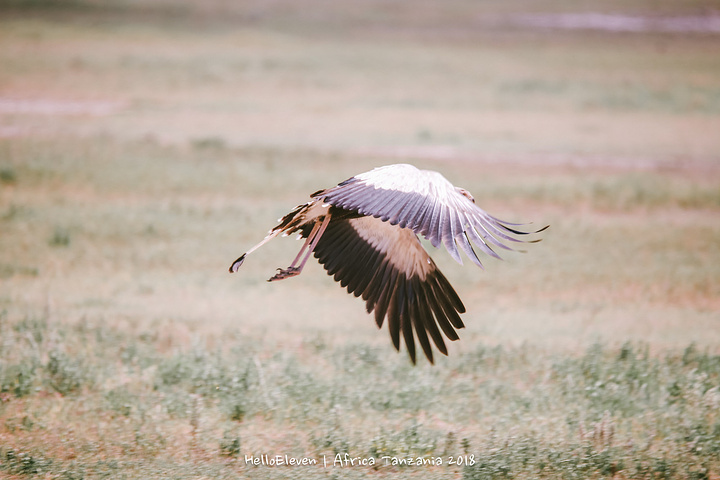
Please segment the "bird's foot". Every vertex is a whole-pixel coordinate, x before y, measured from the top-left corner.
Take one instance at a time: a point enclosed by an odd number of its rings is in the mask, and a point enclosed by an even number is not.
[[[280,280],[298,275],[301,270],[297,267],[289,267],[285,269],[278,268],[278,273],[272,277],[267,281],[270,282]]]

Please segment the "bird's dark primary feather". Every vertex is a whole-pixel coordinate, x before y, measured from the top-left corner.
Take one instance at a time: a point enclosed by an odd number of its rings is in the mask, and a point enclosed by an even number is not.
[[[422,247],[416,236],[408,229],[401,230],[379,219],[365,217],[361,219],[348,219],[331,222],[315,248],[314,254],[330,275],[351,293],[365,300],[368,313],[375,311],[376,322],[380,328],[387,317],[389,332],[394,346],[398,349],[402,337],[412,361],[416,360],[414,339],[416,335],[428,360],[432,362],[433,358],[428,337],[432,338],[439,351],[446,355],[447,350],[438,325],[450,341],[458,338],[455,328],[464,327],[459,316],[465,309],[457,294],[437,268]],[[402,269],[386,248],[413,249],[421,253],[425,265],[420,268],[411,265],[408,270]],[[383,230],[400,239],[388,246],[374,245],[362,236],[368,228]]]

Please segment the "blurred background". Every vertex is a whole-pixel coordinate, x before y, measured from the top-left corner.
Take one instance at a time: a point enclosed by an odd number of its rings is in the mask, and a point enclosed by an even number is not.
[[[684,478],[718,478],[720,360],[720,7],[716,1],[419,0],[107,1],[0,0],[0,474],[88,476],[231,478],[249,474],[241,458],[246,454],[334,455],[474,455],[483,462],[452,467],[373,471],[378,475],[481,478],[503,474],[575,478],[649,475]],[[271,284],[264,281],[291,261],[301,243],[279,238],[252,256],[235,276],[226,273],[230,263],[264,236],[277,220],[313,192],[380,165],[404,162],[438,171],[473,194],[481,208],[505,220],[551,226],[540,243],[485,263],[485,270],[455,264],[443,249],[430,252],[466,304],[465,330],[437,365],[411,367],[405,352],[395,353],[385,330],[378,331],[360,301],[348,295],[312,261],[299,278]],[[357,470],[305,472],[308,479],[368,474]],[[268,478],[293,476],[293,470],[267,470]],[[68,412],[83,412],[69,423]]]

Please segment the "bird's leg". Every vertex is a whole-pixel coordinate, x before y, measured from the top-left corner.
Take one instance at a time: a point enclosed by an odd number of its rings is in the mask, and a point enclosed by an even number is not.
[[[299,269],[298,274],[302,270],[320,239],[327,227],[330,221],[331,215],[327,214],[324,218],[321,225],[319,230],[316,234],[302,262],[298,268]]]
[[[303,245],[295,258],[289,267],[285,269],[278,268],[278,273],[276,274],[268,280],[269,282],[283,279],[291,277],[296,275],[300,273],[296,266],[297,262],[301,257],[304,251],[313,239],[317,232],[320,227],[320,223],[316,222],[310,232]]]
[[[278,273],[269,279],[269,282],[283,279],[298,275],[300,274],[305,265],[330,221],[330,214],[326,214],[321,222],[316,222],[312,229],[299,253],[287,269],[278,269]],[[296,265],[307,246],[308,248],[302,261],[298,267]]]
[[[296,266],[304,251],[308,246],[313,239],[317,232],[320,227],[320,222],[316,222],[313,227],[311,231],[300,250],[288,269],[292,269]]]

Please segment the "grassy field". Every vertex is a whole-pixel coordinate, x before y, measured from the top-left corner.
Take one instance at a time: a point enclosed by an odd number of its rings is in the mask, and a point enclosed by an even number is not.
[[[178,478],[417,478],[720,479],[720,134],[720,34],[698,33],[578,31],[520,28],[508,20],[525,13],[599,12],[632,15],[705,15],[713,2],[503,2],[386,2],[249,2],[227,3],[131,2],[0,2],[0,478]],[[449,346],[450,356],[412,366],[405,352],[395,353],[385,329],[378,331],[359,300],[347,295],[317,264],[309,264],[301,277],[271,284],[264,281],[291,261],[301,243],[280,238],[255,253],[235,276],[226,267],[309,194],[379,165],[403,162],[436,170],[473,193],[479,205],[502,219],[552,225],[540,243],[480,268],[456,265],[442,249],[430,252],[468,307],[460,341]],[[264,455],[319,463],[311,466],[251,465]]]

